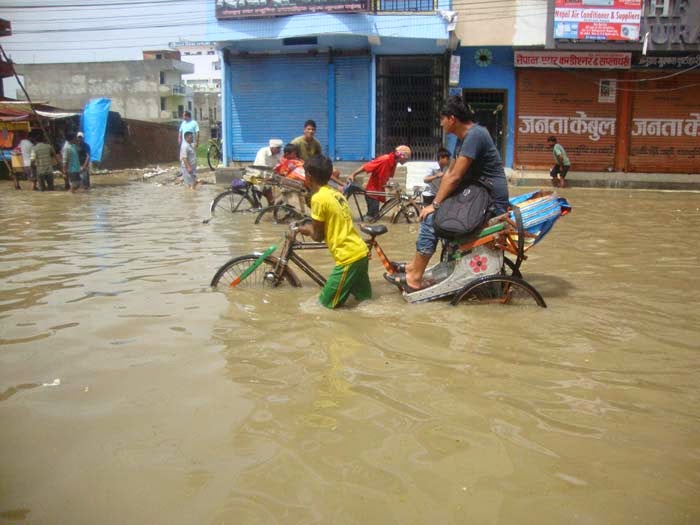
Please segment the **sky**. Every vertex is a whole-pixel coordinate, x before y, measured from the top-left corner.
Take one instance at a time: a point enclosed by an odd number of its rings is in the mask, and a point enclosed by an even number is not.
[[[167,49],[170,43],[181,41],[205,41],[207,16],[213,16],[214,0],[45,0],[40,2],[25,0],[0,0],[0,16],[11,21],[13,36],[0,38],[0,44],[15,63],[42,63],[135,60],[142,59],[142,50]]]

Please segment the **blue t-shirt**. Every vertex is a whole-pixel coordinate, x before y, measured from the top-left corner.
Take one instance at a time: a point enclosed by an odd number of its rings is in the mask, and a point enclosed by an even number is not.
[[[465,175],[458,185],[460,189],[476,181],[482,176],[488,179],[492,183],[497,215],[503,213],[509,208],[508,188],[502,161],[500,155],[487,129],[474,123],[463,140],[458,140],[455,149],[455,158],[461,155],[473,159]]]
[[[197,122],[193,119],[189,120],[190,121],[183,120],[180,126],[179,131],[182,135],[184,141],[184,134],[189,131],[193,133],[193,139],[196,139],[196,135],[200,130]]]

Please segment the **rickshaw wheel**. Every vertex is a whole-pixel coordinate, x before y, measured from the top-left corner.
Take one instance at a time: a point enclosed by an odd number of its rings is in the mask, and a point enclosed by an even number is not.
[[[451,302],[452,306],[464,302],[471,304],[504,304],[521,306],[535,304],[546,309],[546,304],[543,298],[532,285],[519,278],[506,275],[492,275],[480,278],[470,283],[453,297]]]

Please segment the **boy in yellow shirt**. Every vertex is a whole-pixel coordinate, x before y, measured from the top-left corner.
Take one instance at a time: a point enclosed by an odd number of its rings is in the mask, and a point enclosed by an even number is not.
[[[303,225],[298,229],[302,234],[310,236],[317,242],[325,241],[336,264],[319,296],[320,302],[328,308],[335,308],[343,305],[351,293],[359,301],[371,298],[371,286],[368,273],[368,247],[354,228],[351,211],[345,197],[340,192],[327,185],[334,169],[331,160],[326,157],[318,155],[311,158],[305,164],[306,177],[312,191],[311,204],[312,223]]]

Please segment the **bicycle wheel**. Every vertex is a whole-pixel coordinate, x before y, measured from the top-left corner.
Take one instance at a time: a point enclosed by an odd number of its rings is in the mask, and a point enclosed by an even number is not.
[[[534,287],[522,279],[511,276],[492,275],[477,279],[466,286],[452,299],[451,304],[455,305],[461,302],[466,302],[472,304],[490,304],[529,305],[535,304],[545,309],[546,303]]]
[[[207,154],[207,160],[210,170],[214,171],[218,167],[222,160],[222,155],[220,149],[215,145],[213,144],[208,147]]]
[[[391,221],[394,225],[400,221],[402,222],[411,223],[417,221],[420,214],[420,209],[415,203],[411,202],[400,207],[392,216]]]
[[[253,200],[247,192],[240,190],[228,190],[216,196],[210,207],[210,211],[211,215],[215,215],[219,210],[229,213],[248,211],[256,207]]]
[[[235,288],[270,288],[279,286],[285,283],[293,287],[300,287],[301,283],[297,277],[289,268],[285,268],[282,275],[282,278],[278,281],[273,273],[279,261],[277,257],[272,256],[268,256],[247,278],[239,283]],[[230,284],[256,261],[260,255],[250,254],[232,259],[223,265],[216,273],[212,279],[210,286],[219,289],[230,289]]]
[[[391,212],[399,203],[399,202],[396,198],[392,198],[384,202],[380,208],[376,216],[372,218],[368,218],[367,222],[373,223],[377,221]]]
[[[284,204],[280,204],[267,207],[260,211],[255,220],[255,224],[259,224],[263,219],[272,217],[272,220],[277,224],[288,224],[295,221],[303,219],[306,216],[292,206]]]

